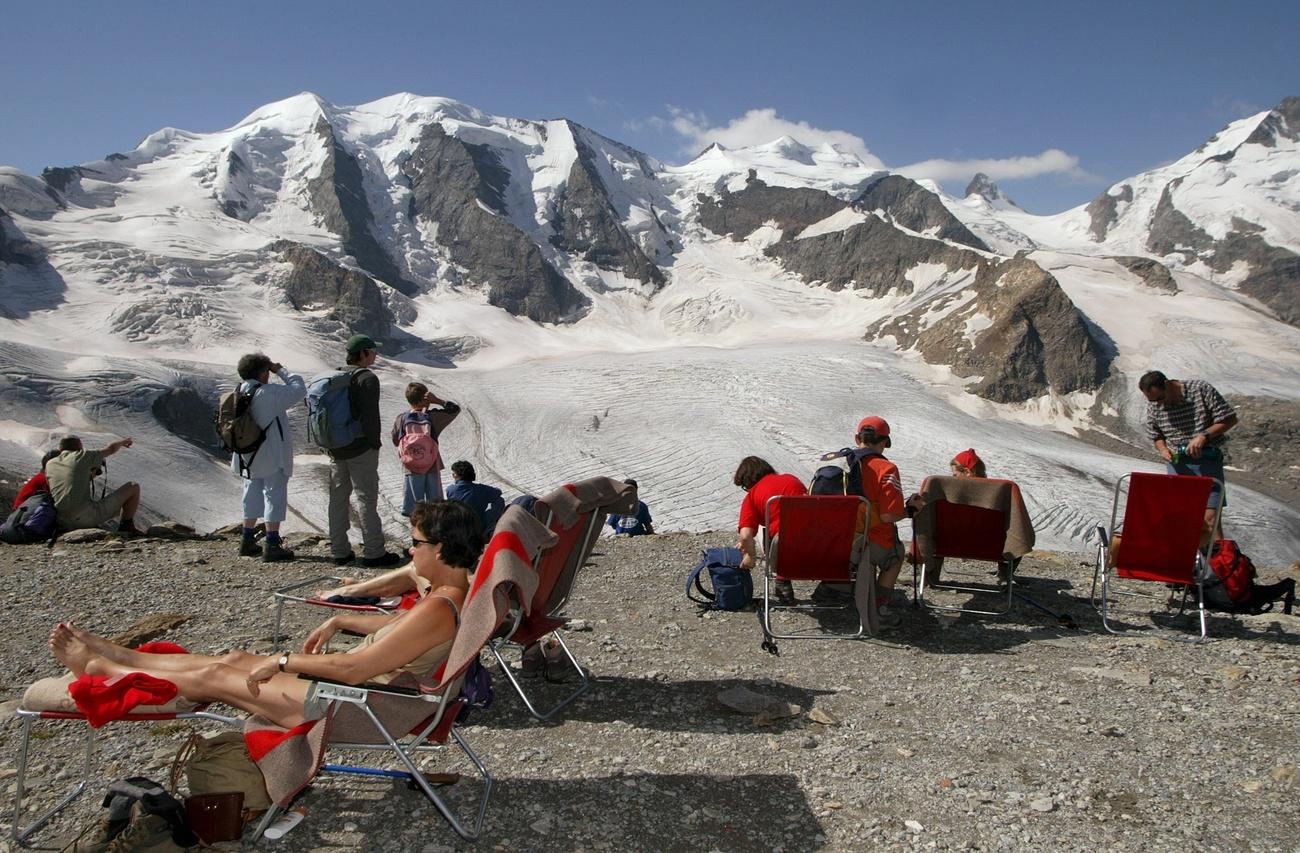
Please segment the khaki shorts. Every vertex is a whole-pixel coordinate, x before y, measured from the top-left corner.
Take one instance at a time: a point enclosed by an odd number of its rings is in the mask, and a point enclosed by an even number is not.
[[[61,514],[58,519],[59,526],[66,530],[98,527],[113,518],[118,516],[131,491],[131,484],[127,483],[122,485],[99,501],[93,501],[73,513]]]
[[[870,566],[877,571],[884,571],[892,566],[903,562],[905,553],[903,543],[896,539],[895,544],[887,548],[869,540],[868,546],[867,561]]]

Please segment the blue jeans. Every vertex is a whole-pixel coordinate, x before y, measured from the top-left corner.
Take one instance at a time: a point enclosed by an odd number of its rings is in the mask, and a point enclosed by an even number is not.
[[[443,490],[439,471],[436,467],[423,474],[407,473],[405,477],[405,490],[402,515],[406,517],[410,516],[417,502],[428,500],[443,500]]]
[[[243,519],[255,519],[262,518],[269,523],[284,522],[287,510],[287,485],[289,477],[282,471],[277,471],[268,477],[245,480],[243,494]]]
[[[1222,505],[1227,506],[1223,456],[1219,454],[1214,458],[1191,459],[1183,455],[1177,463],[1166,462],[1166,472],[1172,474],[1210,477],[1215,481],[1208,499],[1207,508],[1213,508],[1219,506],[1220,495],[1223,496]]]

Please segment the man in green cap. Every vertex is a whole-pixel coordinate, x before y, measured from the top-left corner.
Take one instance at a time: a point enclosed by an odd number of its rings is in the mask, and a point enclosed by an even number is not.
[[[349,395],[352,412],[361,426],[362,435],[349,444],[327,451],[331,461],[328,513],[331,550],[334,564],[343,566],[357,559],[348,538],[350,497],[355,491],[359,504],[363,544],[361,564],[370,568],[388,568],[400,565],[403,557],[386,550],[382,525],[377,509],[379,485],[378,467],[381,442],[380,407],[380,385],[377,377],[369,368],[376,362],[378,345],[369,335],[357,334],[349,338],[346,345],[346,370],[351,372]]]

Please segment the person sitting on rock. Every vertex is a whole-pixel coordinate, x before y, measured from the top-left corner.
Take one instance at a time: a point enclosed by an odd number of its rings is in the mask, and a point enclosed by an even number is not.
[[[739,539],[736,546],[743,554],[740,569],[752,570],[756,564],[756,551],[755,540],[759,529],[765,527],[767,502],[773,497],[806,495],[807,490],[800,478],[788,473],[778,474],[766,460],[756,456],[749,456],[741,460],[732,481],[746,493],[740,507],[738,526]],[[790,581],[777,580],[774,586],[774,598],[780,605],[794,604],[794,592]],[[779,515],[775,505],[770,528],[765,530],[766,542],[771,543],[779,534]]]
[[[625,535],[629,536],[650,535],[655,533],[650,512],[647,505],[644,501],[638,501],[638,507],[635,514],[629,515],[610,514],[608,521],[609,526],[614,530],[615,535]],[[625,479],[624,483],[636,489],[638,484],[635,479]]]
[[[26,481],[19,491],[13,502],[11,510],[17,510],[20,505],[30,497],[35,494],[42,492],[49,493],[49,486],[46,471],[46,466],[51,459],[58,456],[60,451],[56,449],[45,452],[41,460],[41,470]]]
[[[422,596],[412,609],[389,615],[348,613],[332,616],[308,636],[300,653],[263,655],[236,650],[220,656],[193,654],[151,654],[128,649],[66,623],[58,623],[50,633],[49,644],[55,658],[77,676],[85,674],[113,677],[136,671],[176,684],[180,697],[194,703],[220,702],[263,717],[287,729],[323,716],[327,705],[315,699],[312,682],[298,678],[298,673],[354,685],[369,681],[389,682],[403,673],[425,680],[448,657],[458,626],[459,614],[468,593],[471,574],[485,545],[479,518],[469,507],[454,501],[419,503],[412,515],[410,553]],[[325,644],[339,631],[362,633],[366,639],[346,653],[324,653]]]
[[[237,365],[241,393],[252,392],[251,410],[254,420],[265,436],[262,445],[252,454],[232,454],[231,467],[237,473],[246,472],[243,487],[243,523],[239,556],[256,556],[260,552],[265,562],[292,560],[295,555],[281,544],[280,528],[287,514],[288,481],[293,471],[294,457],[292,437],[286,411],[305,399],[307,391],[303,377],[288,370],[262,353],[253,353],[242,356]],[[265,545],[259,550],[255,540],[255,530],[258,518],[265,517]],[[274,372],[283,384],[272,385],[269,378]]]
[[[103,471],[104,459],[133,444],[129,436],[112,442],[101,450],[85,450],[79,436],[68,436],[59,443],[59,455],[47,461],[45,468],[50,494],[53,499],[60,529],[67,530],[98,527],[115,516],[120,516],[117,532],[129,537],[143,536],[143,532],[134,525],[134,517],[140,503],[141,491],[138,483],[126,482],[97,501],[92,497],[92,479]]]
[[[454,481],[446,490],[447,498],[464,502],[478,512],[482,521],[486,535],[490,537],[498,520],[505,510],[505,503],[501,490],[495,487],[475,482],[476,472],[472,464],[464,459],[453,463],[451,470]]]

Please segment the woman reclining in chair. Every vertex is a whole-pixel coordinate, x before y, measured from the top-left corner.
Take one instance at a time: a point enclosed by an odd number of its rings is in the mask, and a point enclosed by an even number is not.
[[[288,729],[325,712],[311,697],[312,682],[296,677],[301,674],[354,684],[370,681],[390,681],[403,671],[424,678],[449,655],[470,581],[483,547],[482,525],[475,511],[457,500],[419,503],[411,515],[412,539],[410,550],[423,593],[415,607],[396,615],[340,615],[331,617],[309,635],[300,654],[263,655],[234,651],[219,657],[190,654],[150,654],[130,650],[67,623],[57,624],[48,641],[54,656],[77,676],[84,674],[111,676],[137,671],[176,684],[181,697],[195,703],[218,701],[262,716]],[[326,642],[341,629],[367,634],[363,642],[348,653],[321,653]]]

